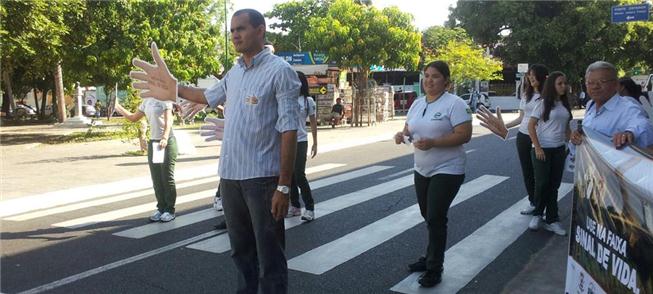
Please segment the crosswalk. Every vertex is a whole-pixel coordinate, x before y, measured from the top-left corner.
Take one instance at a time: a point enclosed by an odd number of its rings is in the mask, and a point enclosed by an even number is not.
[[[104,194],[88,187],[78,191],[94,191],[87,195],[73,195],[65,199],[56,198],[57,192],[49,195],[52,199],[31,208],[20,201],[7,203],[15,209],[0,210],[2,221],[15,222],[52,219],[51,227],[73,230],[90,229],[97,225],[118,220],[144,218],[155,206],[150,189],[143,189],[143,184],[131,181],[118,183],[120,189],[103,183]],[[401,293],[455,293],[464,287],[520,236],[525,232],[529,218],[519,215],[519,210],[528,202],[525,197],[516,202],[447,250],[443,283],[432,289],[420,288],[417,282],[418,274],[396,277],[396,285],[388,285],[388,290]],[[290,270],[312,275],[323,275],[394,239],[424,222],[415,203],[377,219],[372,220],[349,232],[343,232],[319,245],[304,251],[289,254],[288,266]],[[344,163],[329,163],[308,168],[306,174],[325,173],[330,174],[310,182],[317,199],[324,188],[352,186],[352,190],[315,203],[315,212],[318,217],[311,225],[320,227],[327,216],[377,201],[405,189],[412,189],[413,181],[412,168],[383,165],[350,168]],[[151,223],[121,228],[112,233],[112,237],[139,240],[168,232],[177,231],[224,215],[208,206],[215,191],[215,185],[210,189],[202,189],[196,192],[178,196],[177,204],[198,202],[190,212],[179,211],[176,221],[165,223]],[[37,293],[64,285],[123,265],[182,247],[198,253],[223,254],[231,250],[228,235],[223,231],[212,231],[208,227],[201,234],[170,244],[161,244],[160,250],[153,250],[116,262],[32,289],[30,293]],[[499,175],[485,174],[468,180],[463,185],[452,203],[452,207],[474,201],[478,197],[490,197],[495,189],[505,184],[509,177]],[[177,188],[191,188],[218,182],[216,176],[200,178],[187,177]],[[130,206],[107,211],[89,210],[92,214],[79,217],[66,217],[67,213],[85,209],[103,207],[128,202]],[[284,219],[286,231],[305,224],[298,217]],[[572,190],[572,184],[564,183],[560,188],[559,200]],[[369,184],[364,187],[354,184],[364,179]]]

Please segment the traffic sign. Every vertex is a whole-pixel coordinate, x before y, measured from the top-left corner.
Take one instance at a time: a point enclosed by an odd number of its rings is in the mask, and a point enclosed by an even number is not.
[[[327,91],[326,86],[325,88],[324,86],[320,88],[319,91],[320,93],[324,95],[325,93],[326,95]]]
[[[517,72],[520,73],[526,73],[528,70],[529,64],[527,63],[519,63],[517,68]]]
[[[636,5],[628,5],[612,6],[611,13],[611,17],[612,23],[618,23],[634,21],[648,21],[650,13],[650,4],[638,4]]]

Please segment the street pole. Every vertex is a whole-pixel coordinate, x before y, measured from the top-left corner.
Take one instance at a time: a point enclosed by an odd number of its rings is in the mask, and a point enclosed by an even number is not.
[[[228,61],[228,54],[229,50],[228,45],[228,38],[227,19],[227,13],[228,15],[227,4],[228,0],[224,0],[224,25],[225,39],[225,43],[224,48],[225,46],[225,51],[224,60],[225,58],[223,71],[227,72],[226,71],[226,69]]]

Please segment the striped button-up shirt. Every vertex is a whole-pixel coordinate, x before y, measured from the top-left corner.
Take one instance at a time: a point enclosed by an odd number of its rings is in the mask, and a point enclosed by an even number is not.
[[[247,67],[242,57],[238,61],[222,80],[204,92],[210,106],[225,105],[225,129],[220,156],[219,174],[222,179],[240,180],[280,175],[280,161],[281,133],[298,129],[299,108],[297,101],[299,94],[300,82],[296,73],[287,62],[271,53],[266,47],[252,59],[251,65]]]

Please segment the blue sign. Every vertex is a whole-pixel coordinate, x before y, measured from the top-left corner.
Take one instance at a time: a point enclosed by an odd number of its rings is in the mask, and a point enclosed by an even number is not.
[[[632,5],[612,6],[611,15],[612,23],[618,23],[634,21],[648,21],[650,12],[650,4],[638,4],[636,5]]]
[[[281,57],[291,65],[305,65],[326,64],[328,60],[327,56],[323,53],[301,52],[277,52],[276,55]]]

